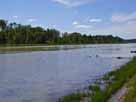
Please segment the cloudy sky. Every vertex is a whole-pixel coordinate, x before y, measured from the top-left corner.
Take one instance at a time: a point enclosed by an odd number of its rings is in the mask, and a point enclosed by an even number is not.
[[[10,21],[11,22],[15,21],[15,22],[23,24],[30,24],[34,26],[38,26],[37,25],[41,26],[45,28],[55,28],[62,31],[63,32],[67,31],[68,32],[73,32],[75,31],[88,34],[96,35],[106,35],[110,34],[128,39],[131,38],[136,38],[136,0],[0,0],[0,19],[5,19]]]

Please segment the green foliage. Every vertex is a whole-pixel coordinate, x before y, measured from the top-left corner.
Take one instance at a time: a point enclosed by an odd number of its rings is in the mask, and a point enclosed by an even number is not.
[[[100,89],[99,85],[90,85],[89,88],[89,90],[92,90],[93,92],[100,91]]]
[[[100,43],[120,43],[124,40],[118,37],[114,37],[110,35],[106,36],[99,35],[99,36],[83,35],[82,34],[77,32],[69,33],[66,32],[66,33],[61,34],[58,30],[54,29],[46,29],[46,30],[40,27],[32,27],[29,25],[23,25],[15,23],[16,22],[10,23],[8,25],[7,21],[3,20],[0,20],[0,44],[83,44]]]
[[[121,86],[125,84],[124,83],[128,81],[135,73],[136,75],[136,57],[134,57],[130,62],[123,66],[119,69],[118,69],[115,71],[109,73],[109,77],[112,76],[114,76],[114,78],[111,83],[107,86],[105,90],[102,90],[98,91],[94,94],[92,94],[91,99],[92,97],[92,102],[106,102],[107,100],[110,96],[112,94],[117,91],[120,87],[123,87]]]
[[[121,102],[136,102],[136,74],[129,82],[127,85],[127,91],[123,97]]]
[[[2,19],[0,21],[0,30],[5,30],[7,27],[7,21],[6,21]]]
[[[74,93],[72,94],[71,94],[62,98],[59,99],[59,102],[79,102],[79,100],[82,100],[84,96],[85,97],[87,95],[80,93]]]

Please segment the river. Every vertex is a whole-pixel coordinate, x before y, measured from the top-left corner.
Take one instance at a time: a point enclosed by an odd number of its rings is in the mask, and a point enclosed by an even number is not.
[[[0,102],[56,102],[59,97],[63,96],[81,89],[88,86],[90,84],[97,78],[112,70],[114,70],[129,61],[129,59],[135,55],[134,53],[131,53],[131,51],[136,51],[136,44],[103,44],[99,45],[95,44],[96,45],[78,45],[44,46],[15,47],[11,47],[3,48],[5,47],[0,48]],[[124,57],[120,59],[116,57]]]

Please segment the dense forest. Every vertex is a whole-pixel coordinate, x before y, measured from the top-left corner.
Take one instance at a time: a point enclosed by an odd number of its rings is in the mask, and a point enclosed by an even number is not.
[[[33,27],[30,25],[24,25],[18,24],[14,22],[12,23],[8,23],[8,21],[1,19],[0,22],[0,44],[86,44],[103,43],[121,43],[125,42],[125,40],[119,37],[115,37],[111,35],[105,36],[99,35],[95,36],[83,34],[76,32],[70,33],[64,32],[66,33],[61,33],[61,32],[55,29],[46,29],[46,30],[41,27]]]

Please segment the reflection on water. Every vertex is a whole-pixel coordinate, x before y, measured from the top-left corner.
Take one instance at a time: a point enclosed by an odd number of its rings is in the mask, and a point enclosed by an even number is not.
[[[0,101],[3,102],[55,102],[57,99],[59,97],[78,90],[83,88],[87,86],[91,83],[93,82],[93,80],[107,72],[113,70],[128,61],[130,57],[134,56],[134,54],[130,53],[131,50],[135,51],[136,49],[136,44],[122,44],[117,45],[82,45],[74,46],[70,45],[66,46],[57,46],[57,50],[55,45],[55,47],[50,45],[51,50],[47,47],[28,47],[26,48],[31,48],[31,53],[30,50],[25,50],[24,49],[25,53],[22,52],[23,50],[22,46],[20,51],[20,48],[17,52],[15,51],[19,48],[13,48],[15,50],[10,51],[6,50],[9,53],[4,54],[0,54]],[[123,57],[123,59],[118,59],[115,57]],[[38,49],[33,52],[33,48]],[[19,51],[21,53],[16,53]],[[12,48],[8,48],[8,49],[12,49]],[[46,49],[46,51],[44,50],[42,49]]]

